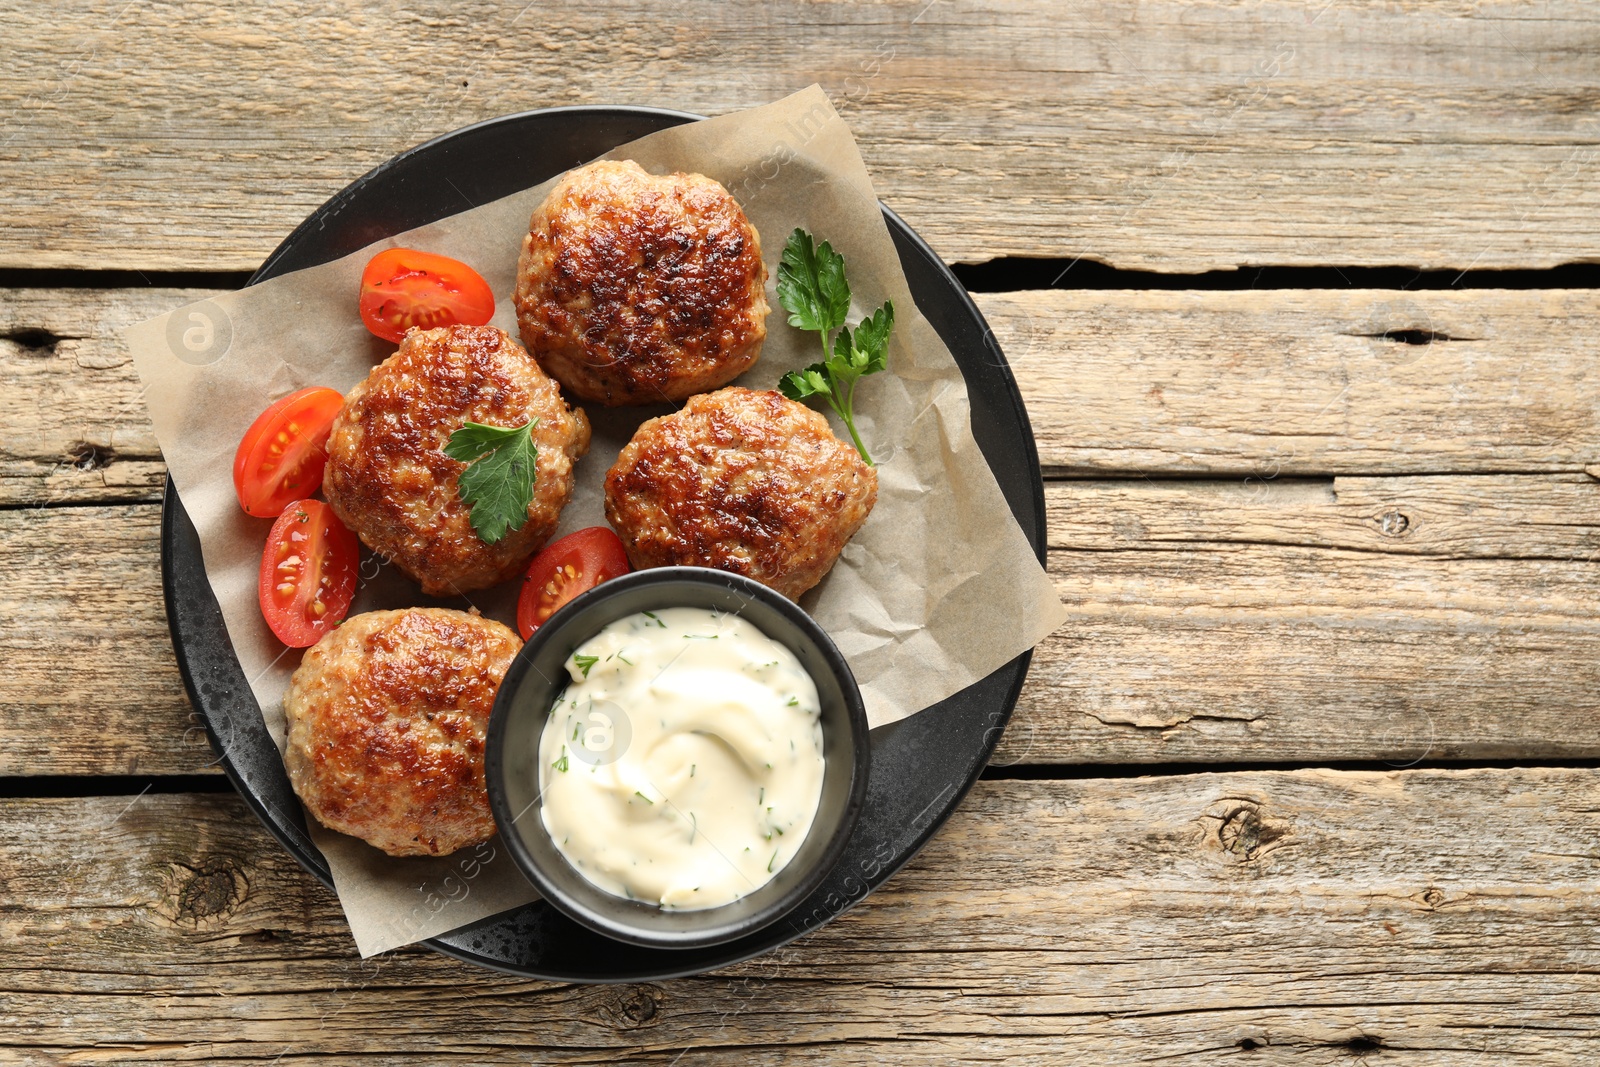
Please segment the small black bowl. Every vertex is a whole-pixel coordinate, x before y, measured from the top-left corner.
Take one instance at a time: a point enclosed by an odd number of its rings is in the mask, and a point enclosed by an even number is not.
[[[793,602],[765,586],[741,576],[707,568],[671,567],[639,571],[608,582],[571,601],[541,626],[516,657],[499,689],[486,736],[485,769],[490,804],[501,836],[520,869],[553,907],[596,932],[630,943],[654,948],[695,948],[732,941],[773,923],[810,895],[837,863],[861,810],[866,793],[870,744],[864,707],[850,667],[824,630]],[[736,613],[793,652],[816,685],[820,701],[825,768],[819,807],[807,836],[791,861],[760,889],[727,905],[698,910],[672,910],[615,896],[591,884],[561,855],[545,829],[540,810],[539,743],[552,704],[569,680],[564,664],[576,648],[609,624],[629,615],[673,607],[696,607]]]

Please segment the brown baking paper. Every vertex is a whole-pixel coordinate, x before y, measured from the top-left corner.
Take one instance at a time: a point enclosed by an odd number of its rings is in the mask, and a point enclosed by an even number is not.
[[[946,698],[1027,650],[1064,621],[1065,613],[970,433],[967,389],[951,353],[916,308],[855,141],[819,86],[773,104],[648,135],[608,154],[636,160],[650,172],[695,171],[718,179],[738,198],[762,237],[773,313],[761,358],[736,384],[773,389],[782,374],[820,359],[817,336],[788,327],[773,286],[787,234],[802,225],[844,254],[854,297],[851,323],[891,298],[898,314],[886,372],[862,380],[854,400],[858,427],[879,468],[877,506],[826,579],[800,601],[836,640],[858,678],[872,725],[891,723]],[[301,655],[274,640],[257,610],[257,569],[269,522],[244,516],[235,499],[230,464],[242,432],[271,400],[311,384],[349,390],[395,347],[369,336],[355,310],[361,269],[376,250],[398,244],[442,253],[474,265],[500,297],[494,323],[517,336],[511,296],[521,237],[552,181],[386,240],[339,260],[228,293],[135,326],[126,332],[169,471],[199,534],[206,568],[236,652],[280,749],[286,732],[280,698]],[[454,929],[535,898],[498,840],[439,859],[394,859],[309,820],[363,957]],[[590,409],[595,435],[558,533],[603,523],[602,477],[640,421],[668,409]],[[353,612],[420,604],[473,607],[512,625],[516,583],[468,599],[431,600],[393,567],[368,554]]]

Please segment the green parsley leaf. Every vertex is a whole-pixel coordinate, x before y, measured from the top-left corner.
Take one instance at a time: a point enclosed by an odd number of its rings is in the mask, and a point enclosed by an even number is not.
[[[564,773],[569,770],[569,761],[565,745],[563,745],[560,758],[551,765],[556,770]]]
[[[813,395],[829,395],[831,391],[826,363],[817,363],[803,371],[790,371],[780,379],[779,386],[783,394],[791,400],[799,401]]]
[[[854,390],[860,378],[885,369],[894,316],[892,302],[887,302],[857,325],[854,334],[845,324],[851,298],[842,258],[826,241],[814,248],[811,235],[798,227],[791,235],[780,262],[777,288],[781,304],[790,313],[788,321],[794,327],[819,332],[825,360],[783,375],[777,385],[784,396],[796,402],[820,395],[843,421],[858,452],[869,466],[873,464],[853,421]]]
[[[831,351],[824,365],[829,378],[836,378],[840,373],[849,374],[853,372],[851,361],[852,344],[849,328],[843,327],[835,337]]]
[[[805,330],[829,331],[843,325],[849,307],[850,291],[845,275],[843,258],[826,241],[814,248],[811,234],[797,227],[790,236],[780,260],[776,286],[782,306],[790,312],[789,324]]]
[[[497,449],[529,429],[537,420],[522,427],[501,427],[467,421],[452,434],[445,447],[446,454],[457,461],[468,462],[491,450]]]
[[[495,544],[509,532],[521,528],[526,521],[537,475],[537,448],[531,433],[539,420],[535,419],[520,427],[499,427],[467,422],[452,434],[444,450],[447,457],[469,464],[458,479],[459,497],[470,507],[470,520],[479,537],[487,544]]]
[[[575,654],[573,658],[575,663],[581,671],[585,679],[586,679],[592,667],[599,661],[597,656],[587,655]]]
[[[861,375],[873,374],[886,368],[888,349],[888,340],[894,324],[894,311],[892,302],[886,301],[878,310],[858,324],[853,340],[853,352],[865,354],[866,360]]]

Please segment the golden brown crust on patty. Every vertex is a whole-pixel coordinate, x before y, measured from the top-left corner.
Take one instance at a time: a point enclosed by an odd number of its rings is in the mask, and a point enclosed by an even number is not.
[[[852,447],[835,437],[823,415],[778,394],[733,387],[691,398],[681,411],[644,422],[605,477],[606,516],[618,532],[635,568],[698,564],[743,574],[795,599],[822,579],[875,504],[878,477]]]
[[[323,488],[331,507],[369,548],[392,560],[430,595],[447,595],[492,586],[515,575],[552,534],[572,490],[574,461],[588,450],[591,429],[581,409],[568,409],[557,387],[520,345],[494,326],[454,326],[408,333],[397,351],[351,391],[331,431]],[[468,464],[447,457],[443,450],[451,434],[467,421],[499,426],[519,426],[538,418],[533,434],[538,447],[537,474],[527,522],[492,546],[484,543],[471,526],[469,507],[459,498],[458,477]]]
[[[520,258],[514,300],[523,341],[545,369],[578,397],[613,407],[674,401],[726,384],[756,361],[766,333],[765,271],[758,234],[732,196],[718,183],[700,174],[650,175],[633,161],[599,161],[568,173],[533,214]]]
[[[442,855],[487,840],[495,831],[484,782],[483,758],[485,729],[498,687],[522,642],[502,624],[462,612],[429,607],[367,613],[351,617],[308,650],[284,697],[289,738],[285,758],[291,782],[306,807],[325,827],[363,839],[393,856]]]

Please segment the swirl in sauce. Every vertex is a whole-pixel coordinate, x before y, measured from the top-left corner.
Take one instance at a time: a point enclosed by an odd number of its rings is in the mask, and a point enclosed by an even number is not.
[[[560,852],[590,883],[615,895],[685,911],[725,905],[760,888],[788,863],[804,840],[818,809],[824,770],[819,701],[815,684],[790,650],[736,615],[695,608],[673,608],[619,619],[577,648],[566,664],[572,680],[553,708],[540,740],[541,820]]]

